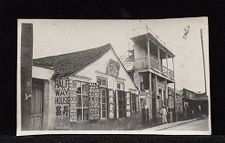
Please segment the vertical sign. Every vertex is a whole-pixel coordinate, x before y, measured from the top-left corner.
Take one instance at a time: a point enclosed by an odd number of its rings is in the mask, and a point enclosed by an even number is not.
[[[67,78],[63,78],[61,79],[56,79],[55,82],[55,89],[56,95],[55,99],[56,109],[56,116],[62,117],[65,116],[63,117],[68,117],[69,115],[69,106],[70,98],[68,93],[69,91],[69,79]]]
[[[129,117],[131,116],[131,105],[130,101],[131,99],[131,95],[130,97],[131,93],[130,92],[126,92],[126,116]]]
[[[70,108],[69,113],[70,117],[68,118],[70,118],[70,122],[76,122],[77,120],[77,106],[76,106],[78,101],[77,99],[77,95],[76,91],[78,90],[77,85],[75,80],[70,79],[69,82],[69,86],[70,84],[69,88],[70,104]]]
[[[29,124],[30,104],[30,99],[32,92],[31,93],[32,87],[32,68],[33,50],[33,24],[26,23],[22,23],[21,36],[21,113],[22,117],[21,121],[22,125],[22,130],[24,129],[28,129]]]
[[[115,106],[114,99],[114,95],[113,90],[110,89],[109,92],[109,118],[112,119],[114,118]]]
[[[90,83],[89,86],[89,119],[92,120],[96,120],[100,119],[100,95],[99,91],[100,92],[98,83]]]

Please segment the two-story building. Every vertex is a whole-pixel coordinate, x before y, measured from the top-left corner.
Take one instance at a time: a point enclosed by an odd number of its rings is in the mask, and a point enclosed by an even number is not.
[[[148,34],[139,35],[131,38],[134,44],[132,53],[133,53],[134,64],[133,68],[130,68],[129,73],[141,92],[142,107],[149,109],[149,118],[151,123],[156,123],[160,122],[160,110],[163,105],[168,109],[169,113],[174,113],[174,106],[170,107],[169,108],[169,104],[174,103],[174,95],[171,95],[173,101],[169,101],[168,87],[171,86],[173,90],[175,90],[174,67],[174,59],[175,55],[156,37],[151,33],[146,33]]]

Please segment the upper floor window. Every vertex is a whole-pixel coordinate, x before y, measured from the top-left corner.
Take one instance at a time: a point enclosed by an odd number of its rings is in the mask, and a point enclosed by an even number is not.
[[[108,86],[107,82],[108,84],[107,78],[101,77],[97,77],[97,83],[98,83],[100,87],[107,87]]]
[[[123,90],[124,92],[125,88],[125,84],[122,82],[117,82],[117,89],[119,90]]]

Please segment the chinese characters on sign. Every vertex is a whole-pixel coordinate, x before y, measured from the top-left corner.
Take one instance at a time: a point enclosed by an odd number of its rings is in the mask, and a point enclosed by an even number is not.
[[[55,99],[56,109],[56,116],[66,116],[66,118],[69,114],[69,104],[70,98],[68,94],[69,80],[67,79],[56,79],[55,84],[55,89],[56,95]]]
[[[98,83],[90,83],[89,86],[90,87],[89,90],[89,119],[92,120],[98,120],[100,117],[100,102],[99,87]]]
[[[115,111],[114,97],[113,90],[109,90],[109,118],[112,119],[114,118],[114,109]]]
[[[113,61],[115,60],[110,59],[108,64],[106,73],[112,76],[117,78],[119,76],[119,72],[120,66],[119,62]]]
[[[62,79],[56,79],[55,82],[55,89],[56,95],[55,99],[56,109],[56,116],[64,116],[68,117],[70,114],[70,121],[75,121],[76,119],[76,104],[77,100],[76,93],[77,88],[76,85],[76,81],[68,78],[64,78]]]

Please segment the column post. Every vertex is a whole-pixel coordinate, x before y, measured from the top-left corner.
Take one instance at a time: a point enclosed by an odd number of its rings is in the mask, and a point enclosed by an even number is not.
[[[168,99],[168,92],[167,79],[165,79],[165,90],[166,102],[165,100],[166,104],[167,108],[168,106],[168,101],[167,103]]]
[[[175,111],[176,107],[176,85],[174,81],[174,119],[175,117],[174,121],[176,122],[177,120],[176,113],[176,109]]]
[[[150,39],[147,37],[147,64],[148,64],[148,68],[150,70],[150,66],[152,66],[150,65]],[[147,35],[148,36],[148,35]]]
[[[173,71],[173,77],[175,80],[174,68],[174,56],[172,59]]]
[[[149,107],[150,105],[149,110],[149,118],[151,121],[152,117],[152,74],[153,73],[149,72],[149,90],[150,94],[149,101],[150,102]]]
[[[169,76],[169,72],[168,74],[169,71],[168,64],[168,56],[166,52],[166,56],[167,68],[167,76]]]
[[[159,70],[161,73],[161,64],[160,53],[160,49],[157,45],[157,49],[158,53],[157,51],[158,55],[158,60],[159,66]]]

